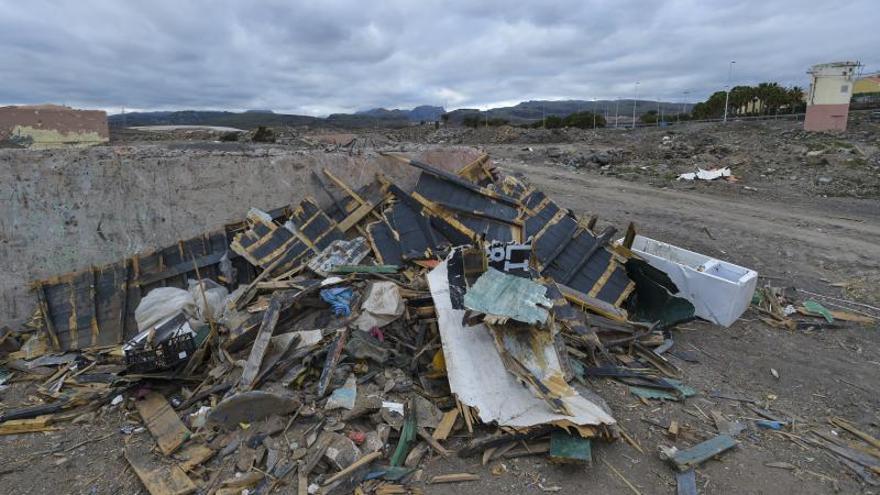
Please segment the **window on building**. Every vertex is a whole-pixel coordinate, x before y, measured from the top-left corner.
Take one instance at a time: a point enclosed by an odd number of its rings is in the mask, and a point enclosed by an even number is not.
[[[844,94],[848,92],[849,88],[850,87],[846,84],[841,86],[840,92]]]

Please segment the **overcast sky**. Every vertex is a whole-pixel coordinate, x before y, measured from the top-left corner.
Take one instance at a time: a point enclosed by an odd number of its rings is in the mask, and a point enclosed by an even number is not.
[[[633,98],[637,80],[640,98],[698,101],[727,83],[729,61],[735,60],[733,83],[746,84],[768,81],[808,86],[806,71],[811,64],[850,59],[860,60],[868,71],[880,71],[880,6],[876,0],[852,1],[803,0],[545,1],[530,3],[511,1],[270,1],[85,1],[0,0],[0,104],[60,103],[83,108],[125,109],[270,109],[280,112],[319,115],[377,107],[406,108],[421,104],[484,108],[533,99]]]

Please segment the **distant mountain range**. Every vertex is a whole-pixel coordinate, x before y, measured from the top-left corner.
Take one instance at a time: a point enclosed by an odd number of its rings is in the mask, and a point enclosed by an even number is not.
[[[287,126],[320,125],[324,119],[307,116],[284,114],[277,114],[265,111],[230,112],[224,111],[202,111],[186,110],[181,111],[132,112],[123,114],[116,114],[108,116],[108,122],[111,127],[119,127],[161,125],[199,125],[222,126],[250,129],[255,128],[261,125],[274,127]]]
[[[443,107],[425,105],[416,107],[410,110],[376,108],[351,114],[337,113],[324,118],[290,114],[282,114],[267,110],[249,110],[242,112],[212,111],[197,111],[193,110],[177,111],[134,112],[123,114],[115,114],[108,117],[109,123],[111,127],[161,125],[200,125],[223,126],[251,129],[261,125],[274,127],[311,125],[350,128],[377,127],[405,127],[414,123],[439,120],[445,112]]]
[[[476,109],[460,109],[450,112],[448,119],[450,123],[460,124],[466,116],[478,115],[482,118],[507,120],[512,124],[518,124],[537,121],[546,116],[553,116],[564,117],[573,113],[587,111],[595,112],[602,115],[608,114],[609,118],[613,118],[616,113],[622,118],[633,115],[633,99],[623,99],[621,100],[598,100],[594,101],[580,100],[539,100],[522,102],[514,106],[494,108],[484,111]],[[690,103],[658,102],[650,100],[637,100],[636,114],[641,115],[648,112],[661,110],[665,114],[676,114],[682,112],[689,112],[694,105]]]
[[[435,121],[440,120],[441,116],[445,113],[444,107],[423,105],[409,110],[402,110],[398,109],[390,110],[383,108],[375,108],[370,110],[360,111],[355,114],[377,118],[388,119],[404,119],[412,122]]]
[[[444,107],[424,105],[409,110],[377,108],[357,112],[352,114],[338,113],[324,118],[290,114],[275,113],[270,110],[251,110],[240,112],[188,110],[178,111],[135,112],[110,115],[108,119],[111,127],[158,125],[200,125],[223,126],[251,129],[261,125],[273,127],[310,125],[347,128],[386,127],[406,127],[414,123],[437,121],[446,113]],[[616,107],[621,118],[632,114],[633,100],[600,100],[596,101],[574,100],[540,101],[525,101],[511,107],[494,108],[484,111],[476,109],[458,109],[446,114],[449,124],[460,124],[468,115],[478,115],[483,118],[508,120],[512,125],[533,122],[552,115],[563,117],[572,113],[595,110],[603,115],[607,110],[610,118],[614,116]],[[659,102],[660,107],[664,113],[689,112],[693,104]],[[638,100],[637,115],[658,109],[658,101]]]

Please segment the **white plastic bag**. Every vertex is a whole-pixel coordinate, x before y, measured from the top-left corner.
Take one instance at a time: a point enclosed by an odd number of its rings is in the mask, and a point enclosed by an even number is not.
[[[137,323],[138,330],[142,332],[162,323],[175,316],[182,311],[189,317],[195,317],[198,310],[192,295],[188,291],[173,287],[160,287],[150,291],[140,302],[135,311],[135,319]]]
[[[388,281],[373,282],[369,287],[368,294],[361,307],[363,311],[354,323],[360,330],[368,331],[373,327],[383,327],[400,317],[404,311],[404,303],[396,283]]]
[[[206,279],[202,280],[205,290],[205,297],[203,297],[201,287],[198,281],[190,279],[188,282],[189,292],[193,299],[197,307],[197,318],[203,322],[209,319],[218,320],[223,314],[225,301],[229,294],[227,289],[210,279]],[[207,298],[207,310],[204,302]]]

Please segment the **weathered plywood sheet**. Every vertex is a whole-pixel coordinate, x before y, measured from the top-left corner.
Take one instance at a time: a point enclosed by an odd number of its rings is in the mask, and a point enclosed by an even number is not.
[[[428,274],[428,281],[436,309],[450,387],[462,403],[477,409],[481,420],[485,423],[496,422],[500,425],[519,428],[551,423],[566,423],[582,426],[615,424],[615,420],[599,406],[579,395],[564,398],[565,404],[574,415],[556,414],[546,402],[521,385],[513,375],[507,371],[497,350],[492,336],[485,325],[466,326],[462,324],[464,311],[453,309],[449,293],[447,265],[444,261]]]

